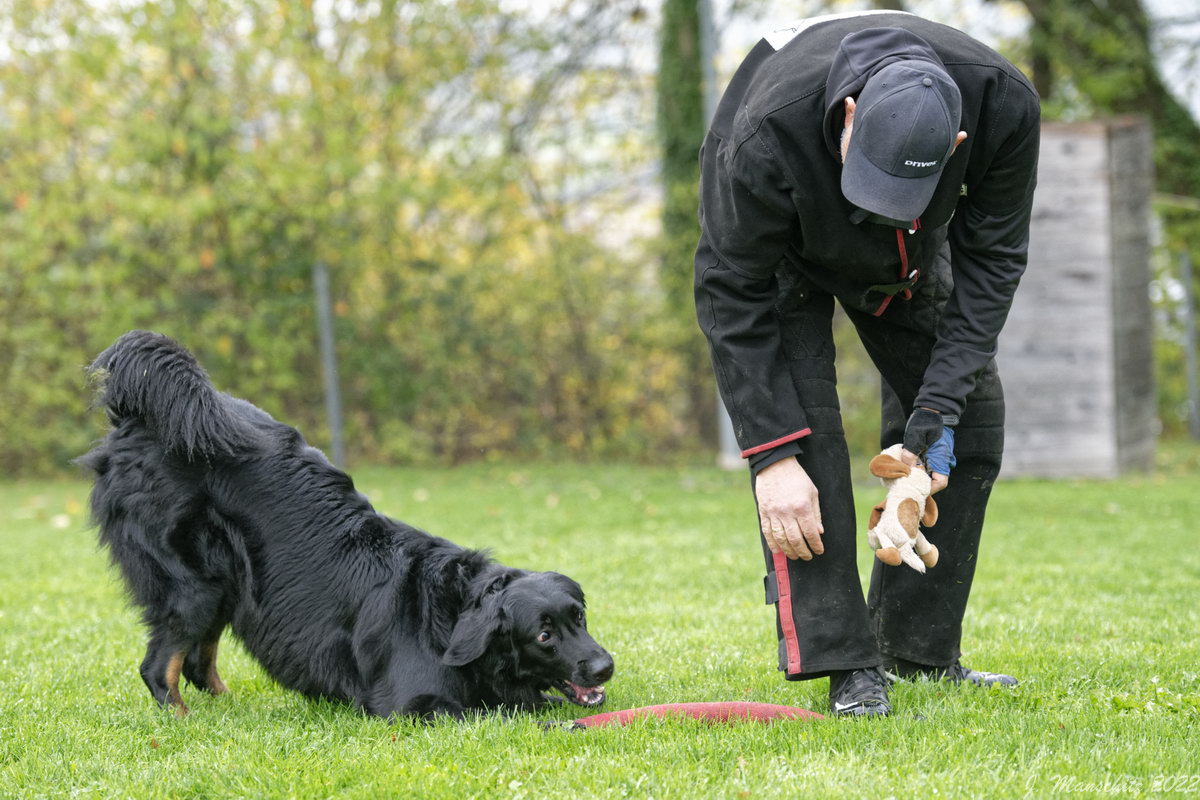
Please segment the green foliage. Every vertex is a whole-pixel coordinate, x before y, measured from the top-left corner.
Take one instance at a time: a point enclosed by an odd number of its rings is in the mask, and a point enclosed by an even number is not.
[[[1192,313],[1200,316],[1200,204],[1190,208],[1181,206],[1180,201],[1161,202],[1156,209],[1166,234],[1160,247],[1156,248],[1152,262],[1151,298],[1155,316],[1155,372],[1158,412],[1164,434],[1168,436],[1183,436],[1188,434],[1188,393],[1186,359],[1187,324],[1181,261],[1184,253],[1188,254],[1191,266],[1191,281]],[[1194,342],[1192,347],[1200,347],[1200,342]]]
[[[795,798],[963,798],[1181,796],[1195,776],[1200,697],[1195,521],[1200,514],[1200,448],[1172,449],[1169,473],[1100,482],[1001,481],[994,489],[964,633],[965,662],[977,668],[1010,671],[1023,679],[1016,691],[990,691],[925,682],[904,683],[892,690],[896,713],[891,719],[726,726],[671,720],[571,734],[537,728],[536,719],[566,720],[585,713],[575,707],[431,726],[366,717],[338,703],[310,702],[275,685],[228,633],[221,645],[221,673],[232,691],[216,698],[182,687],[193,713],[182,721],[156,709],[137,672],[146,638],[83,518],[87,487],[79,481],[0,483],[0,795],[16,797],[244,798],[518,797]],[[505,564],[567,572],[588,592],[589,627],[617,660],[605,711],[669,702],[747,700],[826,710],[827,681],[787,682],[777,673],[773,611],[762,603],[763,564],[746,476],[715,471],[599,466],[478,464],[458,469],[372,469],[355,472],[356,484],[380,509],[469,546],[490,546]],[[858,463],[860,521],[882,490]],[[1063,791],[1066,783],[1124,785],[1129,791]],[[861,538],[855,547],[863,577],[873,558]]]
[[[1030,58],[1035,67],[1034,80],[1042,94],[1048,116],[1078,110],[1080,98],[1086,107],[1101,114],[1142,114],[1151,119],[1155,132],[1155,159],[1159,190],[1183,195],[1200,196],[1200,153],[1194,145],[1200,134],[1200,126],[1186,107],[1177,99],[1160,74],[1151,35],[1152,25],[1141,0],[1023,0],[1034,23],[1029,42]]]
[[[617,129],[610,118],[644,87],[601,49],[639,31],[642,19],[635,2],[555,2],[517,12],[501,0],[387,1],[372,6],[221,0],[100,4],[77,0],[4,4],[0,29],[11,32],[0,55],[0,225],[0,467],[9,472],[60,468],[100,432],[98,418],[88,416],[82,366],[120,333],[136,326],[164,331],[194,350],[220,386],[325,440],[311,283],[313,261],[327,262],[332,278],[351,459],[451,460],[507,453],[607,456],[674,450],[687,441],[674,390],[681,369],[673,328],[661,322],[662,300],[644,266],[651,249],[626,235],[620,249],[607,243],[627,200],[604,187],[646,161],[647,120],[626,113]]]

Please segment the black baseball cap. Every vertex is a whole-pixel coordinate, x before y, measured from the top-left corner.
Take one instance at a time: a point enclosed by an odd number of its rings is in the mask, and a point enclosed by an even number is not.
[[[841,176],[841,188],[846,198],[856,206],[883,217],[900,220],[912,220],[920,216],[930,202],[955,142],[961,115],[961,94],[956,84],[940,66],[924,60],[901,60],[882,68],[867,81],[857,101],[851,137]]]

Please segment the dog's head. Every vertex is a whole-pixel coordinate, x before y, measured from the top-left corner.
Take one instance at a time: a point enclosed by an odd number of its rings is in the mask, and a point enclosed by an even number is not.
[[[599,706],[605,699],[604,683],[611,678],[614,669],[613,658],[588,634],[583,591],[577,583],[564,575],[552,572],[505,574],[490,581],[475,603],[461,615],[453,629],[443,662],[451,666],[464,666],[487,657],[502,668],[513,681],[527,683],[537,689],[557,688],[570,702],[587,707]]]

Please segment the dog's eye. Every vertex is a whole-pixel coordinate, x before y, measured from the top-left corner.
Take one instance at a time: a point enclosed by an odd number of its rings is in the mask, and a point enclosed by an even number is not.
[[[549,631],[544,630],[538,635],[537,640],[538,642],[543,644],[548,642],[552,635]]]
[[[585,614],[581,611],[576,612],[576,624],[580,626],[585,626]]]

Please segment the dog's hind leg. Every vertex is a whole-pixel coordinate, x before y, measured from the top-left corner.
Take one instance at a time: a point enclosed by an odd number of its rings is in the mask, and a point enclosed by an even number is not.
[[[219,675],[217,668],[217,657],[220,633],[218,632],[215,636],[193,646],[188,652],[183,664],[183,675],[193,685],[202,690],[214,695],[225,694],[229,690]]]
[[[182,717],[190,711],[182,699],[179,687],[179,680],[186,654],[185,648],[169,643],[166,637],[156,634],[151,636],[146,655],[140,667],[141,676],[157,702],[164,707],[174,707],[176,717]]]
[[[181,669],[186,655],[181,651],[175,651],[168,660],[165,677],[168,704],[175,707],[175,716],[180,717],[185,716],[189,711],[180,694],[179,681]]]
[[[432,694],[422,694],[412,698],[403,705],[402,713],[413,716],[425,723],[432,723],[441,718],[447,718],[458,721],[464,720],[465,710],[462,705],[455,701],[440,695]]]

